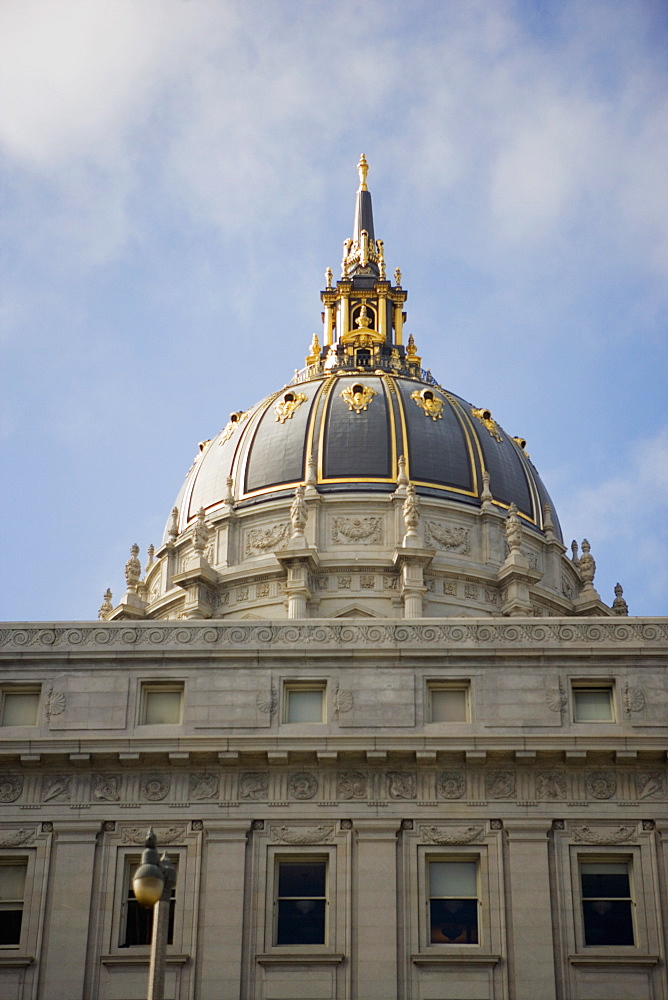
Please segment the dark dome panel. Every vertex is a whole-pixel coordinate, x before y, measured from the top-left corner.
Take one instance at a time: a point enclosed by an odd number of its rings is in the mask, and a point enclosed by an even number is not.
[[[410,478],[416,482],[436,484],[473,493],[473,477],[469,452],[466,439],[459,420],[452,406],[442,393],[431,387],[425,387],[421,384],[397,379],[397,387],[401,396],[406,419]],[[434,420],[420,407],[411,394],[425,389],[444,402],[441,418]]]
[[[323,480],[354,479],[363,482],[367,479],[391,479],[393,475],[391,449],[391,434],[390,413],[383,383],[380,378],[361,375],[353,378],[337,378],[332,388],[326,407],[323,456]],[[352,392],[357,385],[374,390],[375,395],[367,402],[367,409],[353,410],[342,394],[347,391]]]
[[[485,463],[490,475],[490,488],[495,500],[508,505],[513,501],[519,510],[533,520],[536,514],[532,500],[523,463],[514,444],[499,427],[502,442],[492,436],[481,423],[478,437],[483,453]],[[475,424],[477,418],[471,417]]]
[[[280,392],[274,402],[268,406],[260,420],[250,448],[245,478],[245,492],[249,493],[279,484],[299,482],[304,478],[305,462],[305,451],[309,418],[312,405],[320,383],[311,382]],[[290,414],[281,419],[276,407],[283,404],[282,413],[286,413],[285,402],[293,406]]]

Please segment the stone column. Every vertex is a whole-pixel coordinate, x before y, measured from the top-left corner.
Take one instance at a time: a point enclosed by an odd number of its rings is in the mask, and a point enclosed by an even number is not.
[[[510,925],[512,930],[513,954],[516,986],[514,1000],[556,1000],[555,965],[548,862],[548,831],[543,824],[522,820],[503,820],[508,837],[510,899],[508,904]]]
[[[353,909],[357,914],[354,933],[352,962],[353,996],[370,1000],[396,1000],[398,987],[397,922],[397,821],[367,820],[355,820],[356,856],[354,868]]]
[[[76,821],[69,823],[54,823],[54,834],[47,906],[46,934],[39,978],[41,995],[51,1000],[72,1000],[76,997],[83,997],[86,971],[86,957],[92,908],[99,906],[99,901],[93,898],[94,869],[97,838],[101,828],[100,821]]]
[[[245,854],[249,824],[206,821],[200,905],[205,912],[201,913],[199,923],[201,930],[198,996],[199,1000],[238,1000],[242,978],[242,942],[244,902]]]

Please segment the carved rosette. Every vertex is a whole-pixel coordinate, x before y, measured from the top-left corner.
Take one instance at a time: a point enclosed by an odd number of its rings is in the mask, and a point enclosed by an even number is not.
[[[617,782],[614,773],[610,772],[592,772],[586,775],[586,789],[588,796],[600,800],[606,800],[612,798],[616,794],[617,786]]]
[[[23,790],[24,780],[22,774],[2,774],[0,777],[0,802],[15,802],[21,795]]]
[[[318,782],[317,778],[314,774],[307,772],[298,772],[291,775],[288,782],[288,789],[291,796],[296,799],[301,800],[310,800],[316,796],[318,789]]]
[[[458,799],[463,797],[466,790],[466,777],[464,771],[451,771],[438,774],[437,779],[437,792],[440,797],[446,799]]]
[[[367,798],[367,775],[360,771],[346,771],[338,773],[337,780],[337,797],[344,800],[363,800]]]
[[[150,801],[161,801],[165,799],[169,793],[171,782],[170,774],[150,774],[143,777],[141,785],[141,791],[145,798]]]
[[[120,800],[121,794],[121,775],[115,775],[97,774],[92,776],[91,794],[94,801],[101,801],[116,802]]]

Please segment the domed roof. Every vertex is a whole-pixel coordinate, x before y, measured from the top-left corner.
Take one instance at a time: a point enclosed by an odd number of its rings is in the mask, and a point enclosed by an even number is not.
[[[394,285],[386,277],[383,241],[375,240],[371,196],[366,186],[367,164],[363,156],[358,165],[360,179],[352,238],[344,241],[341,278],[334,285],[330,268],[326,272],[327,286],[321,293],[323,305],[323,347],[315,335],[303,370],[287,385],[244,412],[235,412],[215,438],[203,444],[177,499],[179,532],[192,523],[201,508],[207,516],[234,504],[236,509],[261,504],[294,492],[296,486],[306,481],[320,493],[392,493],[400,481],[411,480],[420,494],[478,508],[485,500],[505,509],[514,503],[523,522],[538,532],[543,530],[544,508],[552,502],[520,439],[511,437],[497,424],[489,410],[479,409],[439,385],[421,365],[412,335],[404,345],[405,298],[399,269],[394,272]],[[561,540],[560,526],[552,509],[553,533]]]

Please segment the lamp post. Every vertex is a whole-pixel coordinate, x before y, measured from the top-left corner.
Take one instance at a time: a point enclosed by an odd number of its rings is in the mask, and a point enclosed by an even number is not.
[[[156,836],[152,828],[147,835],[140,867],[136,870],[133,880],[134,895],[141,906],[153,909],[153,924],[147,1000],[164,1000],[164,991],[166,957],[171,893],[176,883],[176,872],[166,853],[160,857],[156,847]]]

